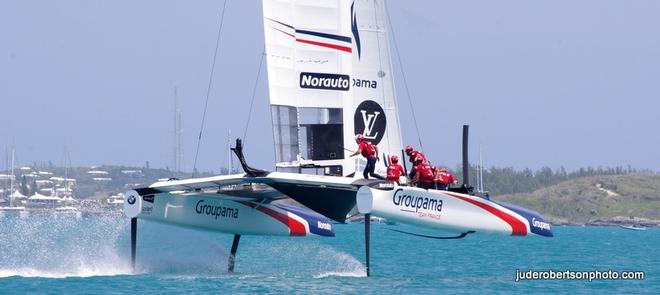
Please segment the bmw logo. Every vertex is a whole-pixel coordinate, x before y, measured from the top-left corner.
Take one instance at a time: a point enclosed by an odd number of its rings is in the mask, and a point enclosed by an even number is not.
[[[127,202],[131,205],[135,204],[136,200],[135,196],[131,195],[127,198]]]

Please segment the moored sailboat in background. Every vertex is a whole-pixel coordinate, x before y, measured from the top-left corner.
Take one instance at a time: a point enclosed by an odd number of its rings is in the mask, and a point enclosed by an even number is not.
[[[23,202],[27,197],[20,193],[20,191],[14,188],[16,178],[14,169],[15,151],[16,150],[12,149],[11,162],[11,175],[7,175],[9,179],[10,183],[8,198],[9,196],[9,206],[0,207],[0,216],[14,216],[16,215],[22,218],[26,218],[29,214],[25,206],[22,206]],[[16,202],[20,202],[17,204]]]

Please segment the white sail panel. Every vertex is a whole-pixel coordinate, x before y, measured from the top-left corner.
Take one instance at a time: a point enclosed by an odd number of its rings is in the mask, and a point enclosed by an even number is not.
[[[356,159],[347,158],[356,147],[354,138],[357,133],[362,133],[379,147],[381,155],[400,154],[401,146],[398,115],[394,98],[384,10],[380,1],[325,0],[321,1],[299,1],[263,0],[264,22],[270,100],[272,113],[277,167],[301,171],[307,167],[321,168],[321,173],[347,175],[356,171]],[[384,170],[384,165],[380,164],[379,170]]]
[[[402,144],[399,117],[396,102],[387,29],[387,19],[384,2],[371,0],[356,0],[352,3],[351,12],[352,17],[351,24],[354,47],[352,73],[353,81],[351,90],[353,99],[352,112],[346,115],[354,118],[347,118],[347,122],[353,123],[353,134],[360,133],[378,145],[382,160],[390,155],[401,155]],[[384,169],[386,161],[381,161],[377,168]],[[354,139],[346,137],[347,142]]]

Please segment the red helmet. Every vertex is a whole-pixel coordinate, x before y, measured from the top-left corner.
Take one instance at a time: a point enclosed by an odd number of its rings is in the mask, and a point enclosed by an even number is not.
[[[407,145],[405,149],[406,153],[411,153],[413,151],[413,147],[411,145]]]
[[[414,164],[421,164],[423,161],[424,160],[422,156],[417,156],[414,160]]]
[[[364,135],[362,134],[357,134],[355,138],[357,142],[361,142],[361,141],[365,140]]]
[[[398,163],[398,161],[399,159],[397,155],[392,155],[390,158],[391,163]]]

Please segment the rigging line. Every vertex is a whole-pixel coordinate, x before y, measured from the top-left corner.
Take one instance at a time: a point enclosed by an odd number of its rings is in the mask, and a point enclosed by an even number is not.
[[[265,53],[265,46],[262,52],[259,66],[257,74],[253,88],[252,94],[249,111],[244,131],[243,139],[243,143],[247,142],[246,141],[247,132],[249,125],[253,108],[253,105],[259,80],[261,74]]]
[[[200,129],[194,160],[192,172],[193,179],[195,176],[196,165],[202,136],[204,125],[210,94],[214,73],[215,66],[220,43],[221,34],[223,25],[225,11],[227,0],[224,0],[220,20],[216,43],[211,70],[208,83],[206,97]]]
[[[421,136],[416,117],[415,112],[412,101],[403,65],[399,52],[398,44],[395,37],[395,34],[389,13],[389,10],[386,3],[388,1],[384,1],[386,14],[388,19],[388,24],[390,28],[393,44],[394,42],[395,52],[399,65],[402,74],[404,86],[410,107],[413,118],[414,123],[418,137],[418,139],[420,146],[420,150],[424,150],[421,138]]]
[[[377,7],[374,10],[374,17],[376,25],[376,43],[378,47],[378,58],[379,72],[377,76],[380,78],[381,85],[385,85],[384,80],[385,75],[381,75],[381,73],[384,73],[383,68],[382,56],[380,40],[379,34],[388,29],[383,27],[383,30],[379,30],[378,25],[378,13],[379,11]],[[381,87],[381,91],[383,98],[383,103],[386,109],[390,107],[386,103],[388,102],[386,97],[385,90],[385,86]],[[385,130],[387,142],[388,151],[391,146],[390,141],[390,129],[386,126]],[[380,159],[380,154],[376,156]],[[393,87],[393,78],[391,84]],[[387,46],[387,38],[385,42]],[[392,87],[393,91],[395,89]],[[384,166],[387,167],[387,165]]]

